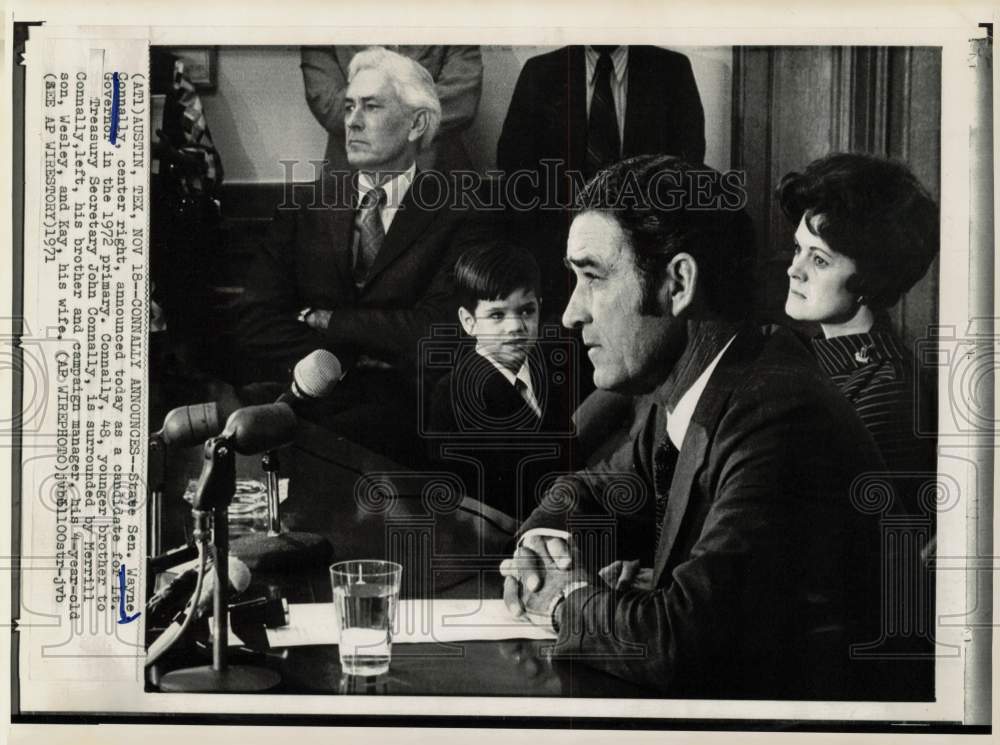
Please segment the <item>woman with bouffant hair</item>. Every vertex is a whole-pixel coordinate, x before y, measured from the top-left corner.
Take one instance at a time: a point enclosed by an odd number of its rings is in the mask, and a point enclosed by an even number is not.
[[[911,351],[904,346],[892,328],[887,311],[926,274],[939,249],[939,212],[934,200],[904,164],[865,154],[833,154],[810,163],[803,172],[785,175],[776,192],[785,216],[796,226],[794,256],[787,272],[790,282],[784,311],[795,320],[819,323],[823,334],[811,340],[819,364],[854,405],[874,438],[890,470],[896,473],[935,470],[935,439],[917,436],[917,407],[925,407],[926,415],[933,416],[933,390],[921,382]]]

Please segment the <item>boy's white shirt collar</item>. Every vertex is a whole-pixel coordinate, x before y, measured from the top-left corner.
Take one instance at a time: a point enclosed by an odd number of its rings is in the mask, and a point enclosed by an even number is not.
[[[526,356],[520,368],[516,374],[512,373],[509,369],[499,363],[477,346],[475,352],[491,363],[507,380],[512,387],[516,387],[516,381],[519,380],[523,382],[529,398],[527,402],[537,416],[541,418],[542,414],[541,409],[538,403],[532,384],[528,356]]]

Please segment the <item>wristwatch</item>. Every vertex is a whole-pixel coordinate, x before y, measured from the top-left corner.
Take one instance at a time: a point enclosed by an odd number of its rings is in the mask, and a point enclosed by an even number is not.
[[[299,312],[297,319],[298,321],[303,323],[307,323],[308,316],[315,310],[311,307],[306,307]]]
[[[586,580],[577,580],[579,581],[571,582],[564,586],[559,595],[554,598],[550,610],[550,622],[553,629],[558,635],[560,628],[557,619],[557,612],[560,606],[574,591],[590,586],[590,582]]]

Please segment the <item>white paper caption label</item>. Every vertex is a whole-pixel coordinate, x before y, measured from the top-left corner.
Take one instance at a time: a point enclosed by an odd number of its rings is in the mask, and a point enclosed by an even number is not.
[[[25,348],[24,396],[40,402],[32,439],[24,438],[22,509],[23,553],[37,558],[23,566],[19,625],[22,635],[22,674],[33,680],[122,680],[141,674],[146,503],[145,469],[148,437],[145,369],[148,323],[148,120],[149,104],[148,47],[145,41],[71,39],[41,34],[29,40],[26,83]]]

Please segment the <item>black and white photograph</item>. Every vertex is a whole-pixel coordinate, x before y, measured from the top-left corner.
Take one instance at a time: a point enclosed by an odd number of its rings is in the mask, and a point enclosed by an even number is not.
[[[171,718],[176,724],[799,731],[888,733],[907,725],[950,734],[989,734],[994,428],[992,23],[888,32],[770,31],[580,28],[562,33],[480,29],[476,35],[376,26],[235,30],[170,26],[134,31],[13,22],[15,251],[23,253],[13,335],[19,500],[12,511],[22,610],[11,653],[21,720]]]

